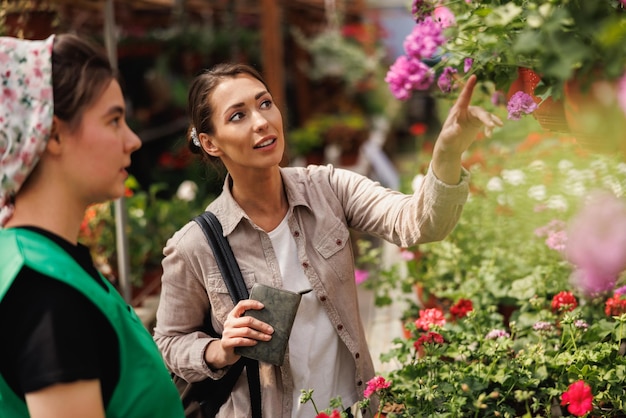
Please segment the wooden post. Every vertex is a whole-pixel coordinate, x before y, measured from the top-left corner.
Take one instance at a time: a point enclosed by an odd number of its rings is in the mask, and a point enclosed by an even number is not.
[[[261,60],[263,68],[263,76],[271,92],[274,102],[281,112],[284,120],[288,117],[286,111],[285,84],[284,53],[282,32],[281,13],[280,2],[277,0],[261,0],[261,13],[260,13],[262,25],[261,30],[261,47],[262,55]],[[282,166],[288,165],[289,159],[286,149],[281,162]]]
[[[282,11],[278,0],[261,0],[261,44],[263,71],[263,75],[270,89],[275,102],[285,117],[286,116],[285,99],[285,82],[284,57],[281,16]]]

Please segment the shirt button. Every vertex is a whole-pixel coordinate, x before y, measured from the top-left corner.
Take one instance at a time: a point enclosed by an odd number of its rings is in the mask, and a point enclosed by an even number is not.
[[[340,323],[337,327],[337,328],[339,331],[343,330],[343,325],[341,324]]]
[[[357,386],[361,386],[363,383],[361,380],[357,382]]]
[[[300,235],[299,231],[295,231],[294,234],[295,237],[299,237]]]
[[[325,297],[327,296],[321,296],[320,299],[321,302],[325,302],[327,298]]]
[[[309,267],[309,264],[307,262],[303,262],[302,265],[305,269]]]
[[[359,359],[360,357],[360,353],[356,353],[355,356],[356,359]]]
[[[342,241],[341,239],[337,239],[336,242],[336,243],[338,246],[342,245]]]

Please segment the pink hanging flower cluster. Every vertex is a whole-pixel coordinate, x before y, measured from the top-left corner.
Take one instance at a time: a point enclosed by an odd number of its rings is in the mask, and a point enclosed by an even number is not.
[[[445,43],[446,39],[443,33],[443,29],[455,23],[454,15],[449,9],[427,0],[413,0],[412,11],[417,22],[411,33],[406,37],[403,45],[406,55],[399,56],[389,70],[385,78],[393,95],[400,100],[408,100],[413,90],[426,90],[433,84],[435,76],[433,71],[423,60],[431,58],[435,55],[439,47]]]

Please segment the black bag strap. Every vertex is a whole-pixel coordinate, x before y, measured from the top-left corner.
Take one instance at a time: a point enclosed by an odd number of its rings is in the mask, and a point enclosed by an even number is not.
[[[249,298],[249,294],[238,264],[227,239],[223,236],[223,230],[219,221],[215,215],[211,211],[207,211],[195,217],[194,221],[198,223],[203,231],[212,250],[217,264],[219,268],[232,300],[235,305],[241,300]],[[246,358],[241,358],[234,366],[242,362],[246,366],[253,418],[262,418],[260,381],[258,360]],[[227,381],[231,392],[237,379],[231,379]],[[239,377],[242,367],[231,368],[231,371],[236,370],[236,376]],[[205,324],[211,324],[210,315],[209,311],[205,320]]]
[[[227,240],[223,235],[223,231],[220,223],[216,216],[211,212],[207,211],[193,218],[201,227],[213,251],[213,253],[224,280],[232,300],[235,305],[241,300],[248,299],[249,295],[242,275],[235,257]]]

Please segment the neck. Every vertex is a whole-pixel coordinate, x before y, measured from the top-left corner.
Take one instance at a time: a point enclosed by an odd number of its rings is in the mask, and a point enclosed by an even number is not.
[[[236,177],[231,175],[233,182],[231,193],[236,201],[255,224],[266,231],[269,231],[278,226],[286,214],[288,209],[288,203],[279,169],[277,166],[275,170],[270,170],[262,175],[242,176]]]
[[[81,223],[87,206],[78,203],[72,204],[72,200],[60,195],[48,192],[49,188],[37,191],[24,188],[18,195],[15,202],[15,210],[13,215],[7,222],[6,227],[27,226],[35,226],[47,230],[60,236],[71,243],[76,245]]]

